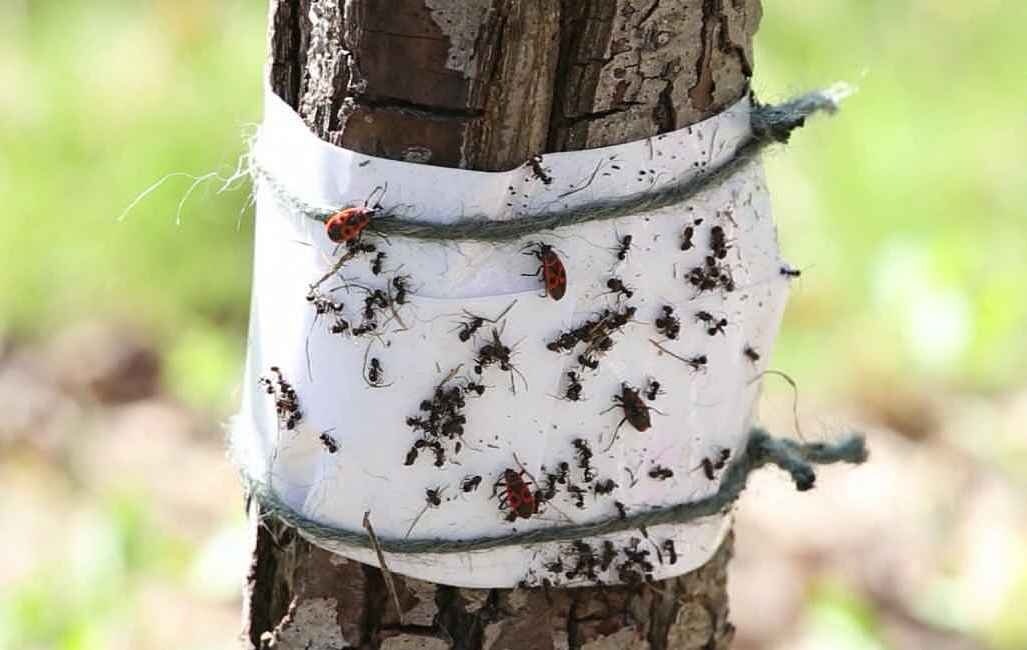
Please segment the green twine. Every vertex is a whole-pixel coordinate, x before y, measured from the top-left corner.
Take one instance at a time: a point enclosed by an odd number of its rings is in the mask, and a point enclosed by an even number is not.
[[[468,240],[487,242],[513,241],[538,232],[554,230],[588,222],[614,219],[652,211],[684,203],[705,190],[718,185],[754,160],[765,147],[777,143],[786,143],[792,132],[804,125],[807,118],[818,112],[835,113],[841,96],[837,90],[828,89],[804,94],[778,105],[762,105],[754,99],[750,114],[751,134],[736,150],[731,158],[716,168],[693,177],[689,180],[655,192],[593,202],[577,207],[509,220],[497,221],[485,215],[474,215],[447,224],[404,218],[388,213],[379,213],[368,228],[379,234],[437,241]],[[323,222],[340,208],[315,207],[290,194],[265,170],[254,162],[250,173],[270,190],[278,202],[294,212]]]
[[[789,439],[775,438],[761,428],[752,428],[745,449],[726,469],[717,492],[704,498],[671,506],[640,511],[625,517],[511,533],[506,535],[455,540],[439,539],[413,539],[376,537],[382,551],[398,554],[444,554],[480,551],[511,546],[522,546],[553,542],[565,542],[662,524],[682,524],[723,511],[738,499],[753,471],[767,464],[776,465],[790,474],[799,491],[812,489],[816,478],[813,466],[841,462],[861,464],[869,457],[863,436],[853,435],[836,443],[799,443]],[[259,502],[264,516],[275,516],[289,525],[318,539],[356,547],[373,549],[372,539],[363,531],[355,531],[326,524],[310,518],[287,505],[268,485],[250,480],[248,494]]]

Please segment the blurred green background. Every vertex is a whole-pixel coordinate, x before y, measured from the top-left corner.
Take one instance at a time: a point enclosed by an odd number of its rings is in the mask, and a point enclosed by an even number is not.
[[[0,526],[7,542],[0,568],[0,648],[226,648],[234,647],[247,543],[239,490],[223,456],[221,426],[235,402],[246,328],[252,220],[245,188],[221,193],[215,180],[199,185],[182,203],[195,175],[231,173],[260,112],[265,3],[188,0],[6,1],[0,26],[0,258],[0,406]],[[826,502],[851,522],[852,535],[839,537],[832,519],[811,511],[802,536],[777,530],[749,505],[739,509],[739,559],[731,578],[741,648],[1027,648],[1027,428],[1027,142],[1027,52],[1021,41],[1027,3],[996,0],[767,0],[757,43],[756,89],[765,101],[844,79],[860,88],[835,119],[817,120],[767,160],[783,249],[804,274],[796,285],[772,364],[799,380],[804,429],[829,434],[856,423],[871,430],[876,461]],[[769,384],[762,408],[765,420],[789,427],[791,393]],[[170,172],[180,172],[140,201],[122,222],[117,217],[142,191]],[[768,483],[759,498],[777,495]]]

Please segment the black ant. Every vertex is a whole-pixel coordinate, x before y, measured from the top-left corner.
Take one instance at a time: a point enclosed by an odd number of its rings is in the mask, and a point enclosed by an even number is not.
[[[407,296],[409,289],[406,276],[398,276],[392,279],[392,285],[396,290],[395,303],[401,305],[407,304]],[[384,307],[385,305],[380,305]]]
[[[585,491],[581,487],[574,485],[568,485],[567,490],[573,497],[575,506],[580,509],[584,509],[585,505],[584,504]]]
[[[344,334],[350,327],[349,322],[339,316],[335,321],[330,327],[329,331],[333,334]]]
[[[675,564],[677,560],[677,553],[673,539],[666,539],[662,545],[662,549],[669,555],[669,564]]]
[[[655,380],[650,380],[646,390],[646,398],[650,401],[655,400],[658,395],[662,394],[660,381]]]
[[[377,252],[371,263],[371,271],[374,275],[378,275],[381,273],[384,260],[386,256],[386,252]]]
[[[331,429],[320,432],[319,439],[329,453],[334,454],[339,450],[338,443],[330,434]]]
[[[781,276],[782,275],[789,278],[796,278],[801,277],[802,271],[798,269],[794,269],[783,265],[780,269]]]
[[[649,471],[649,477],[658,480],[666,480],[674,476],[674,472],[670,469],[659,465],[657,465]]]
[[[553,180],[542,165],[543,161],[543,157],[539,154],[535,154],[525,163],[532,168],[533,174],[547,186],[551,184]]]
[[[619,485],[611,479],[607,479],[605,480],[596,482],[593,488],[597,495],[604,495],[612,493]]]
[[[704,353],[703,355],[698,355],[684,360],[691,368],[694,371],[704,370],[708,361],[707,357]]]
[[[466,493],[476,490],[479,486],[483,478],[479,475],[474,475],[476,476],[471,476],[464,479],[461,485],[462,491]]]
[[[616,558],[617,552],[616,548],[611,540],[604,540],[603,545],[603,551],[600,560],[600,569],[605,572]]]
[[[728,324],[727,318],[716,319],[713,315],[706,311],[699,311],[696,315],[697,320],[705,325],[707,329],[707,332],[711,337],[718,333],[724,334],[724,329]]]
[[[441,505],[441,494],[442,488],[438,488],[432,489],[430,488],[425,490],[427,504],[431,507],[437,507]]]
[[[467,381],[464,387],[464,391],[469,393],[472,392],[476,393],[479,397],[483,395],[486,389],[486,386],[480,383],[472,381]]]
[[[632,244],[632,235],[628,234],[619,239],[617,253],[617,259],[621,261],[625,260]]]
[[[743,350],[743,354],[754,364],[760,360],[760,355],[754,348],[747,344]]]
[[[578,373],[572,371],[567,372],[569,384],[565,394],[565,398],[572,401],[578,401],[581,399],[582,385]]]
[[[731,451],[725,448],[720,451],[715,461],[707,457],[702,459],[700,466],[708,480],[714,480],[716,476],[716,472],[724,468],[731,455]]]
[[[657,329],[665,335],[668,339],[675,340],[679,336],[680,330],[680,320],[674,314],[674,307],[665,304],[662,308],[664,315],[656,319],[654,323]]]
[[[329,299],[312,287],[306,297],[307,302],[313,305],[315,309],[315,314],[318,316],[330,313],[338,313],[342,312],[344,308],[344,304],[340,302],[335,302]]]
[[[622,520],[627,518],[627,514],[625,504],[619,501],[614,501],[614,505],[618,513],[618,517]]]
[[[635,294],[628,286],[624,284],[622,280],[613,276],[607,281],[606,285],[612,292],[620,294],[629,299]]]
[[[726,242],[724,229],[720,225],[711,227],[711,237],[710,242],[712,251],[717,259],[724,259],[727,255],[727,251],[729,246]]]
[[[298,396],[291,384],[286,380],[278,366],[271,366],[270,370],[275,376],[275,380],[263,376],[258,380],[268,394],[274,396],[276,411],[280,426],[284,426],[288,430],[293,430],[302,419]]]
[[[459,325],[460,331],[458,335],[459,340],[463,342],[469,341],[486,322],[492,323],[496,323],[504,317],[516,303],[514,300],[510,305],[505,308],[496,318],[492,319],[487,318],[464,311],[464,313],[470,318]]]
[[[682,251],[687,251],[693,248],[694,245],[692,240],[694,235],[694,226],[688,226],[684,228],[682,235],[682,242],[680,247]]]
[[[380,386],[383,374],[382,366],[378,358],[371,358],[369,364],[367,375],[368,383],[373,386]]]
[[[461,329],[458,335],[459,339],[463,342],[467,341],[485,324],[485,319],[479,316],[474,316],[468,321],[461,324]]]
[[[354,336],[360,336],[376,330],[377,329],[377,325],[375,321],[371,320],[372,321],[367,321],[360,326],[356,327],[351,330]]]

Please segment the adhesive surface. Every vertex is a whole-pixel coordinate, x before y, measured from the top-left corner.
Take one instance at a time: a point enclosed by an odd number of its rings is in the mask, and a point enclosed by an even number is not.
[[[580,522],[600,521],[635,511],[696,499],[716,491],[722,468],[745,442],[764,365],[779,325],[788,290],[761,167],[755,163],[688,204],[647,214],[559,229],[503,245],[461,241],[443,244],[396,237],[386,241],[367,231],[360,242],[376,246],[329,273],[348,249],[327,239],[324,224],[300,214],[281,192],[259,183],[252,313],[242,409],[232,428],[232,455],[247,476],[266,483],[291,507],[321,522],[360,532],[365,511],[382,539],[467,539]],[[374,158],[328,145],[314,137],[290,108],[271,95],[253,156],[288,194],[312,205],[355,206],[371,200],[402,216],[443,222],[482,212],[503,220],[666,187],[724,162],[748,134],[748,102],[691,127],[627,145],[543,156],[540,173],[531,164],[503,173],[472,172]],[[730,524],[725,514],[685,525],[664,525],[589,539],[457,554],[385,554],[389,570],[433,582],[472,587],[511,587],[520,583],[574,585],[666,578],[699,567],[715,552]],[[545,295],[539,260],[527,246],[550,245],[566,270],[566,292],[559,301]],[[377,566],[375,553],[306,534],[312,542],[342,555]],[[628,292],[611,290],[611,277],[621,281]]]

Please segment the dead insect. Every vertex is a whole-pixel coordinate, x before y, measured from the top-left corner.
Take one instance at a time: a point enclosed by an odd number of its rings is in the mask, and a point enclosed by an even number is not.
[[[668,555],[669,563],[671,564],[675,564],[677,560],[677,554],[674,542],[672,539],[667,539],[663,542],[662,547],[663,551]]]
[[[319,438],[323,445],[330,454],[336,454],[339,448],[337,442],[330,434],[331,429],[329,429],[320,433]]]
[[[731,454],[729,449],[723,448],[714,460],[707,457],[702,459],[700,466],[708,480],[714,480],[716,476],[716,472],[724,468]]]
[[[349,322],[339,316],[335,321],[330,327],[329,331],[333,334],[344,334],[350,327]]]
[[[551,245],[540,242],[535,242],[526,246],[524,254],[534,256],[540,261],[540,265],[536,272],[531,274],[521,274],[527,276],[537,276],[541,274],[543,279],[545,294],[554,300],[558,301],[565,295],[567,284],[567,274],[564,264]]]
[[[622,520],[627,518],[627,514],[625,505],[619,501],[615,501],[614,505],[618,513],[618,517]]]
[[[714,256],[718,259],[723,259],[726,257],[729,246],[726,241],[724,229],[718,225],[711,228],[710,243]]]
[[[406,276],[398,276],[392,279],[392,287],[397,291],[394,299],[396,304],[403,305],[407,303],[407,296],[409,289]],[[385,307],[387,303],[380,306]]]
[[[373,386],[378,386],[381,382],[383,373],[381,364],[378,358],[370,358],[369,367],[367,373],[367,381]]]
[[[270,371],[274,374],[275,378],[262,377],[258,380],[268,394],[274,397],[275,407],[280,427],[283,427],[288,430],[293,430],[303,417],[301,412],[297,393],[292,386],[285,378],[278,366],[271,366]]]
[[[374,275],[378,275],[381,273],[384,260],[386,257],[386,252],[377,252],[371,263],[371,271]]]
[[[492,497],[498,496],[500,510],[510,510],[505,519],[511,522],[519,518],[529,518],[538,512],[541,494],[540,490],[533,492],[528,483],[521,477],[526,473],[523,469],[519,472],[509,468],[504,470],[503,475],[494,484]]]
[[[442,488],[436,488],[432,489],[430,488],[425,490],[427,504],[431,507],[437,507],[441,505],[441,492]]]
[[[360,336],[367,333],[375,331],[377,328],[377,323],[374,321],[365,321],[362,325],[352,329],[352,334],[355,336]]]
[[[724,329],[728,324],[727,318],[716,319],[713,315],[706,311],[699,311],[696,315],[696,319],[705,325],[707,333],[712,336],[718,333],[724,334]]]
[[[526,163],[532,170],[535,177],[542,181],[544,185],[550,185],[553,180],[542,165],[543,161],[542,155],[536,154],[531,157]]]
[[[787,266],[782,266],[780,269],[781,276],[782,275],[789,278],[797,278],[801,276],[801,270],[792,268]]]
[[[567,374],[569,382],[568,387],[565,393],[565,398],[572,401],[578,401],[581,399],[582,385],[578,373],[570,370]]]
[[[613,293],[617,293],[625,297],[630,299],[634,294],[633,290],[626,286],[620,278],[612,277],[607,281],[606,285]]]
[[[579,486],[573,485],[568,485],[567,488],[568,492],[573,498],[575,506],[580,509],[584,509],[585,505],[584,504],[585,490]]]
[[[460,331],[458,335],[459,341],[466,342],[485,324],[485,319],[479,316],[473,316],[467,321],[461,323]]]
[[[626,383],[622,383],[620,394],[613,397],[615,404],[604,412],[620,407],[625,415],[617,426],[614,436],[622,424],[626,421],[639,432],[643,432],[649,429],[651,425],[650,411],[651,407],[647,406],[640,395],[638,390],[633,388]]]
[[[593,488],[597,495],[604,495],[612,493],[618,486],[616,482],[611,479],[606,479],[601,481],[596,482]]]
[[[315,315],[319,316],[330,313],[338,314],[344,310],[344,303],[332,301],[315,289],[311,288],[306,297],[307,302],[311,304],[315,310]]]
[[[632,235],[628,234],[620,238],[618,242],[617,259],[621,261],[625,260],[632,244]]]
[[[418,447],[415,445],[409,449],[404,462],[404,466],[410,466],[414,464],[418,456]]]
[[[670,469],[659,465],[655,465],[647,474],[652,478],[658,480],[666,480],[674,476],[674,472]]]
[[[682,242],[680,247],[682,251],[687,251],[693,248],[694,245],[692,240],[694,235],[694,226],[688,226],[684,228],[682,235]]]
[[[654,323],[658,331],[664,334],[667,338],[672,340],[677,339],[680,332],[680,320],[674,314],[674,308],[669,305],[664,305],[662,309],[664,313],[664,315],[656,319]]]
[[[650,380],[646,390],[646,399],[652,401],[656,399],[658,395],[662,394],[660,381],[655,380]]]
[[[578,459],[578,467],[584,471],[584,482],[590,482],[594,477],[594,471],[591,465],[591,460],[593,456],[593,452],[587,441],[580,438],[576,438],[571,442],[575,449],[575,454]]]
[[[468,393],[472,392],[477,394],[478,396],[482,396],[486,389],[485,385],[477,382],[472,381],[468,381],[464,386],[464,391]]]
[[[747,344],[743,350],[743,354],[754,364],[760,360],[760,354],[752,347]]]
[[[703,355],[698,355],[684,360],[690,366],[693,371],[697,371],[704,370],[708,361],[707,357],[704,353]]]
[[[616,548],[611,540],[604,540],[602,554],[600,558],[600,569],[605,572],[616,558],[617,554]]]
[[[483,478],[479,475],[474,476],[466,477],[461,484],[462,491],[466,493],[476,490],[479,486]]]

